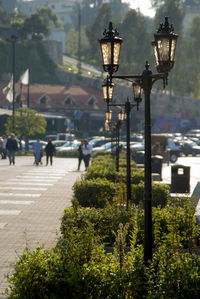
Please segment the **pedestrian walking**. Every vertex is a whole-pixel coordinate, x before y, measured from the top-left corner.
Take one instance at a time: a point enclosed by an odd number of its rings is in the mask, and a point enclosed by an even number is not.
[[[50,158],[50,163],[52,166],[53,162],[53,156],[55,152],[55,148],[51,140],[52,139],[48,139],[48,142],[45,148],[46,156],[46,167],[48,164]]]
[[[8,139],[6,144],[6,148],[8,152],[9,162],[11,166],[12,162],[14,166],[15,164],[15,154],[18,149],[18,147],[17,142],[15,138],[15,134],[13,133],[11,133],[10,137]]]
[[[6,147],[7,143],[7,136],[4,135],[3,137],[2,150],[2,159],[6,159],[7,157],[7,151]]]
[[[82,149],[84,162],[86,170],[87,170],[87,169],[89,165],[91,155],[92,151],[92,145],[89,144],[87,140],[84,140],[84,143]]]
[[[84,140],[81,140],[81,143],[78,148],[78,168],[77,169],[79,172],[82,160],[84,160],[83,152],[82,149],[84,144]]]
[[[36,166],[38,166],[40,161],[41,161],[41,154],[43,147],[42,143],[41,143],[39,138],[36,139],[38,140],[34,142],[32,146],[33,148],[34,153],[35,161]]]

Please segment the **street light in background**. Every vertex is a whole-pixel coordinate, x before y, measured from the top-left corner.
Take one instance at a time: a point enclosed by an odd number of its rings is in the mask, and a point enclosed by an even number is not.
[[[14,133],[15,131],[15,80],[16,82],[15,78],[15,74],[16,76],[15,71],[15,45],[17,40],[17,36],[15,36],[14,34],[8,39],[5,40],[9,42],[12,44],[12,71],[13,77],[12,75],[13,80],[12,87],[13,96],[12,105],[12,129]]]
[[[145,69],[141,75],[112,75],[119,70],[119,60],[120,48],[122,43],[122,39],[118,37],[119,33],[113,29],[112,22],[110,22],[108,30],[105,29],[103,38],[99,40],[102,54],[104,71],[109,73],[107,80],[111,85],[114,78],[133,81],[134,97],[138,105],[142,98],[141,93],[143,89],[145,101],[144,105],[145,109],[145,126],[144,130],[145,140],[145,170],[144,205],[144,262],[146,263],[152,259],[152,187],[151,164],[151,123],[150,100],[151,89],[154,83],[158,80],[163,80],[163,85],[167,84],[168,72],[172,69],[174,65],[175,51],[178,35],[173,32],[174,30],[173,26],[169,24],[168,17],[165,17],[165,22],[161,24],[154,36],[154,40],[152,43],[156,62],[157,74],[153,74],[149,67],[148,61],[146,60]],[[128,101],[125,110],[128,111],[129,107]]]
[[[126,206],[128,210],[128,206],[131,199],[131,171],[130,150],[130,113],[132,108],[136,106],[137,106],[138,109],[138,103],[136,98],[135,100],[137,104],[131,104],[131,103],[128,97],[125,103],[112,104],[112,97],[113,93],[114,85],[111,80],[107,77],[102,86],[103,90],[103,94],[104,100],[107,103],[106,121],[111,121],[112,117],[112,114],[108,114],[112,111],[110,111],[110,107],[117,107],[121,108],[122,106],[124,109],[124,113],[126,114],[120,114],[120,117],[123,117],[126,121],[126,171],[127,169],[126,180],[127,180],[126,185],[127,189],[126,190]],[[117,172],[119,168],[119,165],[118,167],[119,161],[118,162],[119,156],[117,152],[116,159],[117,159],[116,164]],[[111,68],[112,70],[115,68]]]

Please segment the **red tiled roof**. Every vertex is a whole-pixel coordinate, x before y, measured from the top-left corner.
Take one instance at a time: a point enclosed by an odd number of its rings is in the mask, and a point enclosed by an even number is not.
[[[87,110],[91,111],[98,110],[105,110],[106,106],[103,100],[102,92],[94,88],[85,88],[78,86],[74,86],[50,85],[42,85],[36,84],[30,86],[30,107],[38,109],[59,109],[82,110]],[[8,85],[4,83],[0,83],[0,106],[9,106],[13,103],[9,103],[6,99],[6,95],[2,93],[2,88]],[[27,86],[23,86],[22,97],[23,101],[26,101],[27,95]],[[46,104],[40,103],[40,100],[43,95],[47,95]],[[94,105],[88,105],[88,100],[94,96]],[[73,98],[72,104],[66,104],[65,101],[69,97]],[[16,84],[16,94],[19,94],[19,84]]]

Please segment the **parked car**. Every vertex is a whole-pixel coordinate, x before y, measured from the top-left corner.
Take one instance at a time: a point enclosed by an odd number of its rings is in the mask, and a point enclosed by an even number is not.
[[[110,142],[110,138],[106,138],[104,137],[102,138],[94,138],[89,141],[89,144],[91,144],[93,148],[99,147],[109,142]]]
[[[187,142],[182,143],[181,148],[182,153],[186,156],[191,155],[193,156],[200,155],[200,146],[195,143],[196,142],[191,141],[187,141]]]
[[[56,148],[56,151],[64,151],[77,150],[81,142],[79,141],[75,141],[77,142],[68,142],[61,146]]]
[[[109,142],[99,147],[97,147],[93,148],[93,152],[92,150],[93,153],[99,151],[104,151],[111,152],[111,150],[115,151],[116,149],[116,143],[114,142],[110,143],[112,142]],[[121,148],[125,148],[126,147],[126,143],[124,142],[120,142],[119,145],[123,147]]]
[[[55,148],[62,146],[67,143],[66,142],[65,140],[55,140],[53,141],[52,142]]]

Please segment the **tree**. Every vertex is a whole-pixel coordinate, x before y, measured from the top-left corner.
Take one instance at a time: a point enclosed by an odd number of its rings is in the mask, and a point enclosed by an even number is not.
[[[26,143],[26,149],[28,149],[27,145],[28,141],[28,138],[36,134],[44,134],[46,130],[46,126],[47,124],[45,118],[39,114],[38,113],[37,111],[27,108],[20,108],[15,111],[15,132],[17,136],[21,137],[25,137]],[[6,132],[8,136],[12,131],[12,124],[13,116],[12,116],[8,118],[6,125]]]
[[[41,8],[37,8],[37,12],[33,14],[29,17],[25,19],[23,26],[20,32],[23,38],[26,38],[28,34],[41,34],[41,33],[45,36],[49,36],[51,32],[51,26],[49,26],[53,23],[54,27],[61,28],[61,24],[58,17],[53,11],[51,8],[47,7],[39,7]]]
[[[132,9],[127,13],[122,22],[118,24],[117,28],[120,34],[119,34],[123,39],[123,43],[121,48],[120,59],[120,71],[124,73],[135,73],[140,72],[143,70],[146,60],[151,60],[151,54],[150,37],[147,31],[147,26],[145,21],[145,17],[135,10]]]
[[[87,57],[89,61],[95,63],[99,65],[101,64],[101,58],[100,47],[98,43],[98,39],[103,36],[102,35],[104,28],[107,28],[112,16],[111,6],[107,4],[103,4],[105,5],[102,5],[98,12],[97,16],[91,24],[86,27],[86,33],[89,43],[90,46],[88,52]]]
[[[73,26],[71,28],[67,34],[66,39],[66,54],[72,57],[77,58],[78,58],[78,33]],[[86,56],[89,48],[88,40],[85,32],[85,28],[83,25],[81,28],[81,56],[84,57]]]
[[[193,7],[200,6],[200,0],[178,0],[178,2],[184,6],[188,6]],[[155,7],[156,8],[164,4],[165,2],[166,4],[168,0],[151,0],[152,7]]]
[[[185,11],[181,4],[181,1],[179,0],[165,0],[163,4],[156,10],[156,14],[155,16],[154,23],[157,30],[159,24],[164,21],[165,16],[168,16],[169,18],[169,22],[170,22],[171,24],[172,22],[176,32],[177,33],[180,35],[182,34],[183,24],[183,20],[185,15]]]

